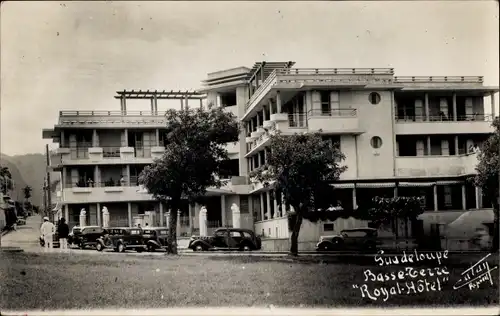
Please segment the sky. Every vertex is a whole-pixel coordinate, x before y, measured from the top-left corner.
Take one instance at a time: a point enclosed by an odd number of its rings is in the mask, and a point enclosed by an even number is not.
[[[499,86],[499,26],[497,1],[378,1],[356,2],[352,1],[330,2],[156,2],[152,1],[58,2],[45,1],[39,2],[7,1],[0,6],[1,104],[1,152],[10,155],[43,152],[48,141],[42,139],[42,129],[51,128],[57,124],[59,110],[119,110],[119,101],[113,98],[117,90],[130,89],[192,90],[199,88],[207,73],[242,66],[250,67],[257,61],[296,61],[295,67],[318,68],[393,67],[397,76],[477,76],[482,75],[489,86]],[[151,104],[147,101],[127,102],[130,110],[149,110]],[[159,111],[179,105],[159,102]]]

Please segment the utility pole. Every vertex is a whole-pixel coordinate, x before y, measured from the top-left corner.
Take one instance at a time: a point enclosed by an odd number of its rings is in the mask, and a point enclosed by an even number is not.
[[[50,215],[49,214],[52,203],[51,202],[51,187],[50,168],[50,159],[49,146],[47,143],[46,148],[46,162],[47,182],[47,214],[46,216]]]
[[[45,214],[47,209],[47,181],[46,177],[44,177],[43,188],[43,208],[42,217],[46,215]]]

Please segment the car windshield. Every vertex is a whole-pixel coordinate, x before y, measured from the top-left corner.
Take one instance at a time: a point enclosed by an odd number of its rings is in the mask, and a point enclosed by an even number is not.
[[[167,235],[168,233],[168,231],[166,230],[161,230],[160,232],[159,230],[159,235]]]
[[[154,231],[150,230],[144,230],[143,233],[147,235],[154,235]]]

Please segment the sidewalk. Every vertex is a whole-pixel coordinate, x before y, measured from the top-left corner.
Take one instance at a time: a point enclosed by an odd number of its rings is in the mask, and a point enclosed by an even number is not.
[[[2,237],[2,248],[7,247],[35,248],[39,248],[39,241],[40,233],[39,228],[41,223],[41,219],[40,215],[35,214],[34,216],[27,218],[26,225],[18,226],[16,231],[11,231],[7,234]]]

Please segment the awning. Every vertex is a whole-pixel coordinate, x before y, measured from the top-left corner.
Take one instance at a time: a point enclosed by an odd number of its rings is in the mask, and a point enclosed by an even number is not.
[[[358,183],[356,184],[356,188],[389,188],[394,187],[397,185],[393,182],[381,182],[377,183]]]
[[[464,182],[465,181],[453,180],[448,180],[444,181],[437,181],[436,184],[439,185],[446,185],[459,184],[463,184]]]
[[[354,184],[352,183],[340,183],[336,184],[331,184],[331,186],[337,189],[352,188],[354,188]]]
[[[428,187],[433,186],[437,183],[433,182],[401,182],[397,185],[400,187]]]

